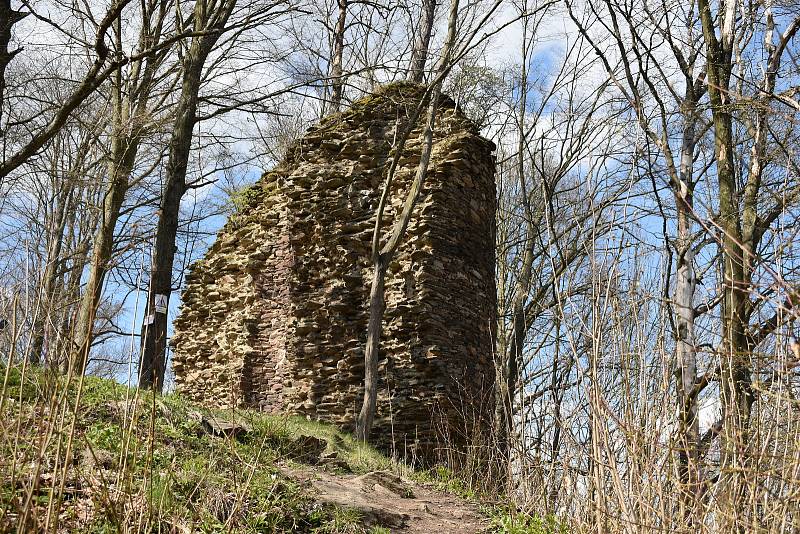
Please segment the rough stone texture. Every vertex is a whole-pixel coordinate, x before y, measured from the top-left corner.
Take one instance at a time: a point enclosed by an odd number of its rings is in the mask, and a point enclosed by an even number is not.
[[[303,414],[352,430],[362,395],[368,295],[372,269],[368,258],[375,214],[396,130],[401,129],[422,93],[420,86],[404,83],[390,85],[355,103],[348,111],[326,118],[290,149],[285,160],[243,195],[245,206],[228,221],[204,259],[193,265],[187,279],[180,316],[175,321],[173,366],[178,390],[196,401],[215,406],[248,405],[267,411]],[[495,317],[494,244],[495,198],[493,144],[479,136],[473,125],[446,96],[440,106],[429,174],[406,235],[388,272],[386,288],[387,305],[382,335],[378,411],[372,436],[382,448],[399,455],[429,458],[445,445],[463,451],[466,443],[488,429],[494,379],[492,356]],[[419,161],[421,120],[409,139],[397,173],[385,222],[387,229],[399,211]]]

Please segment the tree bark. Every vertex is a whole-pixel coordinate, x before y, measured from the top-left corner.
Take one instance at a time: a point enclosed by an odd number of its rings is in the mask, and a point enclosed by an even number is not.
[[[195,120],[200,79],[204,58],[201,62],[193,61],[186,66],[176,119],[169,147],[169,153],[164,187],[154,244],[148,296],[142,328],[142,350],[139,371],[139,387],[162,392],[165,367],[165,354],[167,338],[167,314],[169,299],[172,289],[172,269],[174,261],[180,202],[186,190],[185,179]],[[164,309],[157,308],[157,299],[163,299]]]
[[[28,13],[23,12],[12,9],[10,0],[0,0],[0,121],[2,120],[2,115],[4,107],[6,87],[6,79],[5,74],[8,65],[13,59],[22,49],[9,50],[12,27],[28,15]],[[2,137],[2,121],[0,123],[0,137]]]
[[[29,357],[29,361],[33,364],[38,364],[42,362],[44,357],[45,340],[49,337],[48,332],[52,331],[51,325],[55,317],[55,297],[59,266],[61,265],[61,255],[67,219],[67,207],[71,202],[72,195],[71,186],[67,185],[57,194],[53,225],[49,233],[49,241],[40,290],[40,299],[42,312],[33,329],[33,337]]]
[[[374,259],[374,273],[371,286],[368,328],[368,339],[365,351],[365,387],[363,400],[356,426],[356,439],[368,442],[376,410],[377,398],[377,373],[380,338],[385,307],[383,287],[387,269],[404,235],[414,208],[418,199],[420,190],[426,175],[432,148],[433,127],[439,95],[438,85],[432,94],[425,128],[422,135],[423,145],[420,161],[414,181],[407,196],[403,210],[393,229],[388,243]]]
[[[102,293],[105,277],[111,267],[114,242],[114,231],[128,187],[128,181],[132,166],[126,165],[122,162],[113,161],[109,162],[109,184],[104,197],[100,223],[95,235],[87,282],[83,292],[75,325],[72,357],[73,367],[76,373],[83,373],[87,365],[89,350],[93,341],[94,322]],[[118,143],[117,139],[111,143]]]
[[[708,87],[712,113],[719,206],[719,225],[722,247],[723,301],[721,363],[721,392],[724,422],[721,446],[721,481],[731,510],[742,510],[746,491],[748,431],[751,407],[754,400],[749,363],[747,337],[747,317],[749,282],[745,274],[745,252],[742,247],[743,242],[734,163],[734,142],[729,91],[732,68],[732,52],[736,4],[734,0],[726,0],[721,18],[721,29],[719,41],[716,36],[714,21],[708,0],[699,0],[698,4],[708,61]],[[734,517],[730,526],[732,530],[744,531],[745,526]]]
[[[516,278],[512,301],[512,319],[510,343],[503,343],[502,360],[498,367],[495,407],[495,431],[498,448],[506,464],[505,468],[510,469],[510,437],[513,431],[514,400],[519,382],[523,350],[527,333],[525,310],[531,287],[532,268],[534,260],[534,234],[540,221],[535,221],[530,202],[525,169],[527,95],[528,91],[527,76],[527,62],[529,54],[528,27],[528,18],[523,18],[522,51],[523,60],[521,65],[517,127],[518,133],[516,160],[517,179],[519,183],[521,202],[524,209],[525,231],[522,237],[523,248],[521,269]]]
[[[339,111],[342,101],[344,80],[343,71],[344,38],[348,5],[348,0],[337,0],[339,10],[334,33],[333,46],[330,71],[331,95],[330,105],[327,111],[330,113]]]
[[[90,247],[88,240],[77,243],[77,238],[79,233],[73,220],[66,226],[71,229],[71,237],[77,245],[71,256],[71,262],[65,278],[64,285],[65,299],[70,302],[80,303],[82,274],[90,261],[89,255]],[[58,355],[58,359],[48,358],[47,365],[54,370],[59,370],[65,374],[69,373],[74,361],[72,358],[73,354],[73,343],[80,305],[63,314],[61,328],[61,342],[54,353]],[[69,215],[72,220],[75,216],[74,212]]]
[[[113,114],[112,119],[111,154],[108,164],[108,183],[103,201],[100,223],[96,231],[88,278],[81,300],[74,330],[73,352],[71,358],[77,372],[84,372],[93,338],[93,330],[96,313],[102,294],[105,277],[111,266],[114,242],[114,232],[130,183],[130,177],[133,170],[141,141],[147,130],[147,118],[150,113],[148,108],[156,71],[162,61],[161,57],[148,56],[135,62],[132,69],[132,75],[125,92],[127,96],[123,98],[123,80],[120,66],[115,72],[112,103]],[[139,36],[139,49],[144,50],[157,44],[161,38],[163,22],[167,12],[167,1],[161,0],[153,10],[143,14],[143,18],[150,22],[153,14],[157,15],[155,21],[144,26]],[[121,30],[118,26],[117,45],[121,49]]]
[[[236,0],[228,0],[219,4],[213,3],[211,10],[204,0],[197,0],[194,13],[194,30],[202,35],[193,37],[183,60],[183,70],[181,92],[176,108],[173,128],[168,150],[168,158],[153,251],[148,295],[141,335],[141,354],[139,370],[139,387],[153,390],[159,393],[163,391],[167,337],[167,315],[172,286],[172,276],[181,199],[186,191],[186,174],[194,127],[197,120],[197,109],[202,72],[207,58],[225,28],[229,17],[236,4]]]
[[[677,216],[677,234],[674,246],[676,254],[676,283],[673,297],[675,312],[676,357],[678,369],[678,389],[679,436],[680,444],[678,454],[680,480],[684,486],[684,514],[690,524],[694,517],[692,510],[699,495],[699,431],[698,402],[699,392],[695,392],[697,380],[697,352],[695,334],[695,313],[694,300],[696,289],[695,257],[693,232],[694,154],[696,144],[697,104],[691,87],[687,87],[687,93],[683,103],[684,125],[680,155],[679,174],[679,183],[673,183],[672,188],[675,199]]]
[[[365,363],[364,398],[356,429],[356,437],[364,441],[368,440],[375,414],[375,408],[377,404],[378,376],[378,366],[382,321],[385,308],[384,295],[384,288],[387,266],[384,262],[385,258],[381,255],[375,262],[370,294],[368,333],[365,357]]]
[[[410,68],[408,77],[411,81],[422,83],[424,79],[425,70],[434,20],[437,5],[435,0],[423,0],[422,9],[422,17],[417,29],[414,39]]]
[[[375,231],[373,237],[373,255],[374,273],[370,295],[370,315],[368,323],[368,340],[365,350],[365,386],[362,404],[356,423],[356,438],[368,443],[376,410],[377,400],[377,371],[379,352],[380,331],[382,327],[384,308],[384,298],[383,285],[388,267],[405,233],[426,176],[432,150],[433,131],[443,78],[449,68],[450,57],[455,37],[459,0],[453,0],[450,13],[447,41],[437,69],[439,75],[432,89],[425,126],[421,136],[422,140],[422,151],[415,178],[407,195],[402,212],[393,227],[388,240],[384,247],[378,250],[382,214],[392,176],[391,170],[377,211]],[[413,128],[415,120],[408,127]],[[368,373],[372,379],[367,380]]]

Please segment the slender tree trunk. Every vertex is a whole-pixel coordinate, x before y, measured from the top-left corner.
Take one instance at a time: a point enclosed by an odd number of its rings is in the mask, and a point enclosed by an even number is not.
[[[53,352],[60,357],[58,359],[48,358],[47,365],[52,369],[56,370],[60,369],[63,373],[67,374],[73,362],[72,358],[72,344],[74,340],[75,330],[80,310],[81,285],[82,275],[86,266],[90,263],[89,256],[90,245],[88,241],[78,244],[72,255],[71,265],[66,277],[64,284],[65,300],[78,303],[78,307],[66,310],[62,317],[61,332],[61,345]],[[74,220],[67,226],[73,229]]]
[[[590,492],[593,509],[594,532],[603,533],[608,532],[608,510],[605,477],[605,467],[607,463],[603,453],[605,443],[602,441],[605,435],[603,428],[606,420],[602,410],[603,396],[600,385],[599,360],[601,356],[602,328],[601,324],[602,318],[599,300],[603,298],[602,292],[603,288],[601,283],[593,281],[591,312],[591,343],[589,357],[588,379],[590,383],[588,394],[589,412],[589,433],[588,437],[590,453],[589,458]],[[592,265],[593,272],[597,274],[596,265]]]
[[[424,79],[425,70],[434,20],[437,5],[436,0],[423,0],[422,7],[422,17],[419,23],[414,39],[410,68],[408,77],[411,81],[422,83]]]
[[[84,373],[87,362],[89,350],[93,340],[93,331],[96,314],[102,293],[105,277],[111,265],[114,241],[114,231],[128,187],[129,169],[119,167],[112,161],[109,172],[110,182],[104,198],[100,223],[95,236],[88,278],[81,301],[74,330],[74,338],[72,355],[73,367],[76,373]]]
[[[553,398],[553,432],[550,450],[550,490],[548,494],[548,509],[550,513],[557,513],[561,484],[561,480],[556,476],[559,463],[559,451],[561,446],[562,422],[561,417],[564,394],[564,381],[568,378],[573,366],[572,356],[567,354],[568,361],[563,371],[559,374],[559,368],[561,357],[560,344],[562,328],[561,316],[556,315],[555,320],[555,351],[551,371],[551,386]],[[553,284],[554,301],[556,301],[557,286]]]
[[[328,113],[339,111],[342,101],[344,81],[343,70],[344,38],[348,5],[348,0],[338,0],[339,11],[334,32],[333,46],[330,71],[331,95],[330,105],[327,111]]]
[[[387,266],[384,262],[384,256],[379,256],[374,265],[374,272],[370,290],[368,336],[367,341],[366,352],[369,356],[365,358],[365,377],[364,384],[365,392],[357,427],[357,437],[365,442],[368,438],[374,418],[377,401],[378,379],[378,364],[383,315],[385,310],[384,289]]]
[[[112,103],[113,113],[111,156],[108,166],[109,181],[103,201],[101,220],[95,235],[92,256],[87,283],[80,303],[73,334],[73,349],[70,359],[77,372],[83,372],[93,339],[93,326],[102,294],[105,277],[111,266],[114,242],[114,232],[124,200],[130,185],[130,177],[133,170],[141,141],[146,132],[146,125],[150,112],[148,108],[156,71],[163,58],[148,57],[133,64],[127,86],[124,92],[121,66],[115,71]],[[161,38],[164,20],[168,7],[166,0],[159,0],[157,5],[152,5],[142,14],[146,22],[139,36],[139,49],[143,50],[154,46]],[[116,19],[116,48],[122,50],[122,36],[121,21]]]
[[[715,160],[717,169],[719,208],[719,228],[721,232],[722,249],[723,301],[721,363],[720,381],[724,423],[721,439],[721,482],[731,509],[738,514],[742,509],[746,491],[748,431],[753,396],[749,363],[747,337],[747,316],[749,283],[745,275],[744,253],[734,161],[734,142],[729,91],[732,66],[733,27],[736,7],[734,0],[728,0],[723,4],[722,25],[719,41],[708,0],[699,0],[699,10],[708,57],[708,82],[715,139]],[[732,530],[743,531],[745,527],[737,517],[731,523]]]
[[[13,25],[22,20],[28,13],[17,11],[11,8],[11,4],[10,0],[0,0],[0,120],[2,119],[2,114],[4,106],[5,89],[6,89],[5,75],[7,66],[22,49],[9,50],[9,46],[11,38],[11,32]],[[2,123],[0,122],[0,138],[3,134],[2,129]]]
[[[151,388],[160,393],[163,389],[163,381],[165,370],[165,355],[167,339],[167,314],[169,299],[172,289],[172,269],[174,260],[180,202],[185,190],[185,185],[182,181],[174,180],[165,189],[161,206],[161,216],[158,223],[152,261],[151,276],[145,319],[142,328],[142,352],[139,373],[139,388]],[[185,176],[186,162],[182,168]]]
[[[181,199],[187,190],[186,175],[197,111],[202,73],[208,56],[225,30],[229,18],[236,5],[236,0],[228,0],[217,3],[198,0],[195,5],[194,16],[194,30],[202,35],[193,37],[182,63],[182,78],[181,93],[176,107],[172,133],[168,150],[168,159],[153,252],[148,295],[141,335],[141,354],[139,370],[139,387],[162,392],[166,364],[165,357],[167,341],[167,316],[172,287],[172,272],[174,261]]]
[[[102,294],[105,277],[111,266],[114,242],[114,232],[129,185],[129,180],[138,150],[139,140],[138,134],[128,138],[123,132],[126,119],[121,98],[121,79],[118,73],[116,78],[111,156],[108,166],[109,182],[104,196],[100,222],[95,234],[88,279],[82,296],[74,329],[73,344],[70,361],[76,373],[84,373],[92,343],[95,318]]]
[[[678,455],[680,478],[683,485],[685,516],[690,523],[693,519],[693,510],[695,501],[699,495],[699,443],[698,392],[694,392],[697,381],[697,353],[695,337],[695,312],[694,301],[696,286],[693,227],[693,200],[694,178],[693,173],[697,114],[696,105],[691,88],[687,88],[687,95],[683,103],[684,126],[679,168],[679,183],[672,184],[677,214],[677,234],[674,246],[677,258],[676,283],[673,297],[675,310],[676,336],[676,357],[678,368],[678,398],[681,442]]]
[[[527,35],[528,19],[524,18],[523,23],[522,50],[523,61],[521,67],[519,92],[520,96],[517,121],[518,135],[516,169],[525,220],[525,232],[522,237],[523,249],[522,265],[516,279],[512,302],[512,326],[510,342],[498,370],[495,406],[495,430],[498,448],[506,462],[506,470],[510,467],[510,437],[513,432],[513,405],[520,374],[520,367],[527,331],[525,315],[525,306],[530,291],[534,249],[533,238],[536,224],[531,207],[525,173],[527,93],[527,63],[529,47]]]
[[[205,57],[187,63],[170,144],[166,175],[153,251],[149,290],[142,330],[142,350],[139,371],[139,387],[162,392],[165,367],[165,355],[167,339],[167,313],[172,287],[172,277],[181,198],[187,190],[185,180],[195,121],[201,72]]]
[[[378,379],[377,373],[380,338],[385,307],[384,283],[387,269],[404,235],[426,175],[432,149],[433,127],[439,95],[438,86],[431,97],[426,124],[423,134],[423,147],[417,172],[405,202],[404,209],[397,220],[388,243],[373,259],[374,273],[371,286],[368,327],[368,339],[365,351],[365,389],[361,408],[356,425],[356,437],[360,440],[368,442],[376,410]]]
[[[101,220],[95,237],[90,267],[89,275],[81,301],[75,326],[75,335],[72,356],[75,373],[84,373],[87,361],[89,350],[93,340],[93,331],[96,314],[98,308],[106,274],[110,268],[114,242],[114,231],[128,185],[128,173],[121,171],[112,173],[108,190],[104,198]]]
[[[513,432],[513,423],[514,401],[521,370],[522,354],[527,332],[525,313],[525,307],[530,289],[533,258],[532,234],[526,232],[527,238],[523,255],[521,270],[517,277],[512,306],[512,323],[511,340],[501,363],[497,386],[497,397],[495,407],[495,430],[497,437],[497,445],[507,463],[506,468],[510,467],[510,438]],[[529,222],[526,226],[529,232],[532,226]]]
[[[61,253],[67,219],[67,205],[71,203],[72,194],[70,190],[70,186],[66,186],[64,191],[58,192],[54,217],[54,224],[49,236],[48,250],[45,261],[45,267],[42,278],[40,299],[43,311],[33,330],[34,334],[31,345],[29,360],[32,364],[37,364],[43,361],[44,344],[48,332],[52,331],[51,325],[55,318],[55,301],[56,285],[58,278],[58,271],[61,264]]]
[[[365,389],[361,408],[356,423],[356,437],[362,441],[368,442],[376,410],[377,400],[377,371],[379,352],[380,331],[382,327],[384,309],[384,298],[383,285],[388,267],[405,233],[426,176],[432,150],[433,131],[443,78],[449,67],[451,53],[455,38],[459,0],[452,0],[448,29],[448,37],[437,70],[440,74],[432,90],[425,126],[421,136],[422,140],[422,151],[416,175],[406,198],[402,212],[393,227],[386,245],[379,250],[380,229],[383,206],[379,206],[376,217],[376,223],[373,238],[373,262],[375,271],[370,294],[370,315],[368,323],[368,342],[365,348]],[[391,170],[381,200],[382,204],[386,201],[391,175]],[[367,379],[369,372],[372,378],[368,383]],[[408,128],[414,127],[413,120]]]

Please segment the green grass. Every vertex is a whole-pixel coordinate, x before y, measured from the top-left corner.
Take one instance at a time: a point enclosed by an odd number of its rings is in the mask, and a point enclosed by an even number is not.
[[[410,473],[410,478],[421,483],[432,484],[439,490],[479,504],[479,509],[483,515],[490,519],[491,525],[489,532],[501,534],[567,534],[569,530],[565,522],[553,515],[541,516],[519,512],[506,505],[496,504],[500,502],[509,502],[508,498],[501,495],[489,495],[469,484],[450,469],[443,466],[437,466],[427,470]]]
[[[316,503],[308,488],[282,475],[278,463],[291,463],[293,441],[302,434],[325,438],[329,448],[356,473],[392,467],[392,463],[378,452],[330,426],[295,417],[273,416],[247,410],[211,411],[196,407],[177,395],[158,397],[135,391],[112,381],[85,377],[77,410],[74,409],[80,382],[38,370],[2,367],[0,371],[6,385],[2,399],[2,439],[0,445],[0,532],[12,528],[27,514],[29,529],[41,528],[48,515],[48,504],[59,511],[50,513],[51,526],[56,515],[61,529],[96,533],[125,531],[150,532],[364,532],[357,513]],[[246,423],[251,430],[241,439],[211,436],[204,431],[197,413]],[[59,500],[58,495],[62,478],[66,488]]]
[[[504,506],[492,506],[490,507],[485,507],[483,511],[492,521],[493,532],[505,534],[567,534],[569,531],[565,523],[561,520],[553,515],[541,516],[528,514],[514,510]]]
[[[439,490],[458,496],[470,501],[477,501],[487,497],[483,495],[475,488],[470,485],[451,470],[444,466],[437,466],[430,469],[417,471],[410,474],[410,478],[418,482],[432,484],[436,486]]]
[[[153,396],[108,380],[91,377],[69,380],[55,373],[16,366],[10,369],[0,365],[0,377],[5,385],[0,402],[0,532],[14,529],[27,515],[26,531],[41,530],[49,516],[51,532],[56,517],[61,531],[101,533],[124,532],[230,532],[245,533],[288,532],[375,534],[390,532],[382,527],[365,528],[357,511],[317,503],[309,487],[286,477],[278,466],[294,464],[297,437],[310,435],[327,441],[326,455],[333,454],[355,474],[386,469],[474,502],[491,502],[489,497],[445,467],[417,471],[386,458],[380,452],[332,426],[293,416],[269,415],[245,409],[211,410],[196,406],[178,395]],[[492,523],[492,531],[513,534],[560,534],[568,531],[556,518],[529,516],[492,505],[481,507]],[[202,428],[202,415],[246,424],[250,431],[239,439],[211,436]],[[337,470],[342,468],[317,466],[313,468]]]

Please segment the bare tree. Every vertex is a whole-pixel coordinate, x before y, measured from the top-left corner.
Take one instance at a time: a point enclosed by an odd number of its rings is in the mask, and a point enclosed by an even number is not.
[[[717,12],[713,11],[708,0],[698,0],[699,15],[701,20],[707,58],[708,88],[712,112],[719,211],[715,225],[719,228],[722,251],[722,341],[720,360],[720,380],[723,411],[722,430],[721,483],[731,510],[737,510],[743,502],[747,488],[747,471],[753,467],[749,459],[749,428],[752,406],[757,397],[753,387],[751,355],[757,346],[776,324],[769,322],[759,327],[754,336],[749,322],[754,308],[749,296],[753,281],[753,266],[764,233],[777,215],[775,210],[761,211],[759,204],[766,153],[766,143],[770,112],[768,104],[763,102],[755,117],[749,167],[742,189],[738,184],[735,156],[737,148],[734,132],[733,91],[732,82],[737,51],[737,3],[731,0],[721,3]],[[800,16],[790,21],[785,31],[774,41],[775,22],[771,8],[768,4],[764,16],[767,22],[765,45],[768,55],[759,93],[769,95],[774,92],[776,79],[787,44],[800,28]],[[743,532],[748,526],[737,513],[731,519],[730,528]],[[777,212],[783,211],[784,203],[780,201]]]
[[[20,48],[9,50],[11,39],[13,26],[25,18],[29,13],[12,9],[10,0],[2,0],[0,3],[0,121],[2,121],[2,114],[4,106],[4,99],[6,84],[6,70],[8,65],[17,54],[23,50]]]
[[[120,0],[111,6],[97,25],[93,48],[95,58],[88,70],[63,102],[59,103],[46,125],[34,133],[8,156],[4,157],[0,165],[0,180],[19,167],[40,150],[59,130],[67,121],[73,112],[117,70],[119,66],[128,62],[130,58],[121,57],[112,59],[106,39],[107,34],[130,0]]]
[[[51,198],[46,202],[52,206],[52,215],[47,218],[47,227],[44,233],[47,241],[40,284],[40,308],[34,326],[29,358],[32,363],[41,363],[46,356],[50,366],[57,367],[59,362],[58,338],[66,334],[61,328],[65,303],[64,287],[59,281],[64,273],[66,259],[63,252],[67,245],[68,231],[77,223],[75,217],[78,207],[77,196],[81,194],[84,179],[98,175],[98,132],[89,128],[74,127],[61,130],[47,151],[48,174],[52,181]],[[68,130],[76,130],[74,135]]]
[[[181,93],[174,112],[175,120],[170,141],[160,212],[153,250],[151,277],[146,308],[147,317],[142,326],[142,349],[139,372],[139,387],[152,388],[160,392],[163,387],[167,333],[167,318],[166,309],[172,289],[172,274],[180,201],[187,189],[185,181],[193,130],[196,122],[197,109],[202,73],[207,59],[226,27],[230,16],[236,6],[236,0],[228,0],[218,3],[197,0],[190,21],[196,34],[187,44],[181,63]]]
[[[405,233],[427,173],[433,142],[433,131],[442,84],[456,62],[465,55],[474,44],[476,34],[500,5],[499,1],[495,2],[483,17],[465,37],[460,48],[456,50],[459,15],[459,0],[452,0],[448,21],[448,31],[443,51],[435,70],[436,74],[428,86],[423,97],[410,115],[408,125],[400,134],[394,148],[394,155],[387,171],[387,176],[376,211],[376,220],[372,238],[371,254],[374,268],[369,301],[369,315],[365,353],[365,383],[363,400],[356,423],[356,438],[368,442],[376,408],[378,378],[377,374],[380,340],[385,306],[384,283],[387,269]],[[383,214],[388,201],[393,179],[407,140],[416,127],[426,100],[429,100],[425,125],[420,135],[422,145],[420,159],[414,179],[405,198],[402,211],[395,221],[385,243],[381,247]]]
[[[695,155],[698,143],[705,131],[703,118],[699,109],[700,102],[706,91],[705,72],[696,66],[702,51],[697,38],[691,31],[698,21],[694,10],[671,12],[664,3],[642,4],[638,12],[628,4],[604,1],[605,11],[601,12],[592,5],[590,9],[595,17],[608,16],[612,24],[606,26],[611,44],[610,49],[604,49],[591,32],[592,23],[598,19],[581,20],[572,5],[568,4],[569,14],[581,33],[590,43],[630,107],[648,142],[654,146],[663,167],[674,202],[677,231],[674,239],[664,235],[675,258],[675,284],[670,301],[674,310],[673,333],[676,345],[677,385],[678,395],[676,399],[681,427],[679,431],[679,449],[680,477],[687,503],[684,512],[688,521],[693,521],[692,509],[699,494],[699,444],[697,342],[695,338],[695,322],[698,310],[694,301],[697,281],[695,258],[701,247],[695,222],[694,194],[699,178],[695,172]],[[649,35],[657,35],[672,56],[684,88],[682,93],[673,87],[674,82],[664,69],[648,68],[656,58],[657,49]],[[674,143],[670,137],[676,128],[680,132],[678,153],[673,149]],[[651,162],[647,164],[654,184],[657,172]],[[676,117],[680,122],[676,127],[671,127]],[[654,193],[658,196],[658,187],[654,187]]]
[[[167,333],[167,308],[173,285],[173,273],[181,200],[188,190],[204,186],[207,182],[187,183],[187,168],[191,152],[194,129],[202,121],[216,118],[228,113],[264,103],[297,87],[293,85],[259,93],[250,99],[242,99],[235,95],[223,95],[209,100],[216,105],[203,114],[198,111],[201,100],[200,92],[206,77],[225,65],[226,60],[237,53],[237,45],[246,37],[247,32],[271,22],[292,11],[292,5],[282,2],[238,4],[237,0],[228,0],[218,3],[208,0],[198,0],[191,15],[181,25],[191,25],[192,38],[187,41],[180,54],[181,90],[173,111],[174,117],[160,197],[157,225],[154,238],[147,303],[141,333],[141,353],[138,384],[143,388],[152,388],[160,392],[163,387]]]
[[[121,64],[113,75],[111,106],[112,104],[111,143],[107,164],[108,176],[106,192],[102,201],[100,222],[94,238],[91,263],[78,314],[74,332],[72,360],[76,370],[81,373],[85,369],[93,339],[95,318],[107,272],[110,267],[114,244],[114,233],[127,192],[141,142],[154,129],[154,107],[158,107],[161,102],[151,103],[158,80],[158,72],[169,52],[168,47],[160,51],[134,60],[124,78]],[[151,0],[142,4],[142,22],[137,45],[138,52],[151,49],[165,39],[165,26],[171,3],[165,0]],[[117,27],[117,46],[121,51],[121,28]]]
[[[409,80],[420,83],[424,80],[425,68],[429,51],[429,47],[435,18],[437,4],[436,0],[423,0],[421,12],[422,16],[416,28],[413,45],[409,75]]]
[[[433,131],[441,89],[441,85],[451,65],[452,49],[456,39],[456,30],[458,19],[459,0],[452,0],[448,24],[448,35],[444,50],[437,66],[437,77],[426,92],[429,99],[426,121],[421,136],[422,146],[419,165],[403,206],[403,210],[397,219],[385,244],[381,247],[381,224],[385,207],[390,193],[392,180],[403,145],[415,126],[423,105],[422,100],[418,104],[400,141],[400,145],[392,161],[377,210],[375,226],[372,242],[372,256],[374,270],[370,293],[367,341],[365,353],[365,369],[364,396],[356,424],[356,438],[368,442],[375,414],[377,398],[379,349],[385,303],[384,284],[386,274],[389,264],[405,233],[427,172],[431,154],[433,139]]]
[[[338,10],[338,14],[333,34],[333,44],[330,71],[331,85],[331,97],[328,112],[337,112],[341,106],[344,82],[343,69],[344,43],[348,10],[348,0],[337,0]]]

